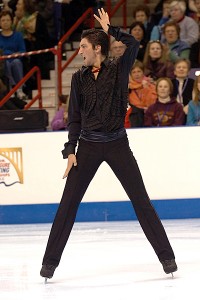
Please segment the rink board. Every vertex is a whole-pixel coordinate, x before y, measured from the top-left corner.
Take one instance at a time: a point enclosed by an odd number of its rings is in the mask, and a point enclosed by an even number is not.
[[[35,223],[41,223],[52,222],[61,197],[65,182],[62,177],[68,161],[62,159],[61,151],[67,139],[67,132],[40,132],[42,133],[0,134],[0,224]],[[200,143],[199,137],[200,127],[178,127],[173,128],[127,129],[131,148],[139,165],[149,195],[161,219],[192,218],[200,218],[200,179],[199,175],[200,165],[199,155]],[[103,162],[87,191],[79,208],[76,221],[101,221],[134,220],[136,217],[131,204],[126,194],[108,166]]]

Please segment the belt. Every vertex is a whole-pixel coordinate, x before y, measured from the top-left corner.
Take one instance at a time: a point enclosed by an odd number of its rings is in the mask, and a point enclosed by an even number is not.
[[[105,132],[89,131],[81,130],[81,133],[80,138],[86,140],[86,141],[97,142],[109,142],[115,140],[116,140],[125,136],[126,135],[126,131],[125,128],[122,128],[118,130],[113,132]]]

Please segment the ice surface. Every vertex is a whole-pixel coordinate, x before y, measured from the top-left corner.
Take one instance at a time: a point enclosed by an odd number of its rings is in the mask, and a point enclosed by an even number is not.
[[[17,225],[0,225],[0,300],[33,300],[55,300],[60,299],[103,300],[175,300],[195,300],[199,298],[200,262],[200,219],[191,219],[189,220],[165,220],[163,223],[175,253],[179,270],[174,273],[174,279],[169,275],[165,274],[153,250],[144,235],[137,221],[117,222],[76,223],[62,257],[61,263],[56,270],[53,278],[45,285],[44,280],[39,274],[42,260],[51,224]]]

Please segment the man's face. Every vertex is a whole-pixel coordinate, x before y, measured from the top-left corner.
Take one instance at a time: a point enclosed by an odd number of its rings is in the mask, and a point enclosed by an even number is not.
[[[120,41],[113,41],[113,43],[111,45],[111,56],[116,58],[122,56],[126,48],[126,46]]]
[[[83,58],[85,67],[86,66],[94,66],[96,61],[97,57],[96,49],[93,49],[92,44],[86,39],[88,38],[83,38],[80,43],[79,55],[80,54]]]
[[[188,64],[184,61],[177,63],[175,67],[174,74],[177,76],[175,77],[182,78],[186,78],[188,75],[189,70],[188,68]]]

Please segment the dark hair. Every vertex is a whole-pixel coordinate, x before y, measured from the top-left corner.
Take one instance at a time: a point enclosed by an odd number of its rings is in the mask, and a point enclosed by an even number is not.
[[[33,14],[36,10],[34,6],[34,2],[31,0],[23,0],[24,10],[25,12],[29,14]]]
[[[13,16],[11,12],[7,10],[2,10],[0,13],[0,19],[4,16],[8,16],[6,15],[10,16],[12,23],[13,21]]]
[[[132,29],[136,27],[137,26],[138,26],[143,30],[143,34],[145,37],[145,28],[142,22],[136,21],[134,22],[130,25],[129,32],[131,34]]]
[[[135,18],[137,12],[142,11],[146,14],[147,18],[151,17],[150,16],[150,10],[148,6],[144,4],[140,4],[142,5],[137,5],[133,11],[133,18]]]
[[[81,39],[85,38],[89,41],[88,42],[92,44],[93,49],[95,49],[96,46],[99,45],[101,46],[101,51],[102,55],[107,56],[108,56],[109,52],[109,40],[108,35],[102,30],[96,29],[92,28],[94,29],[89,29],[82,32],[81,37]]]

